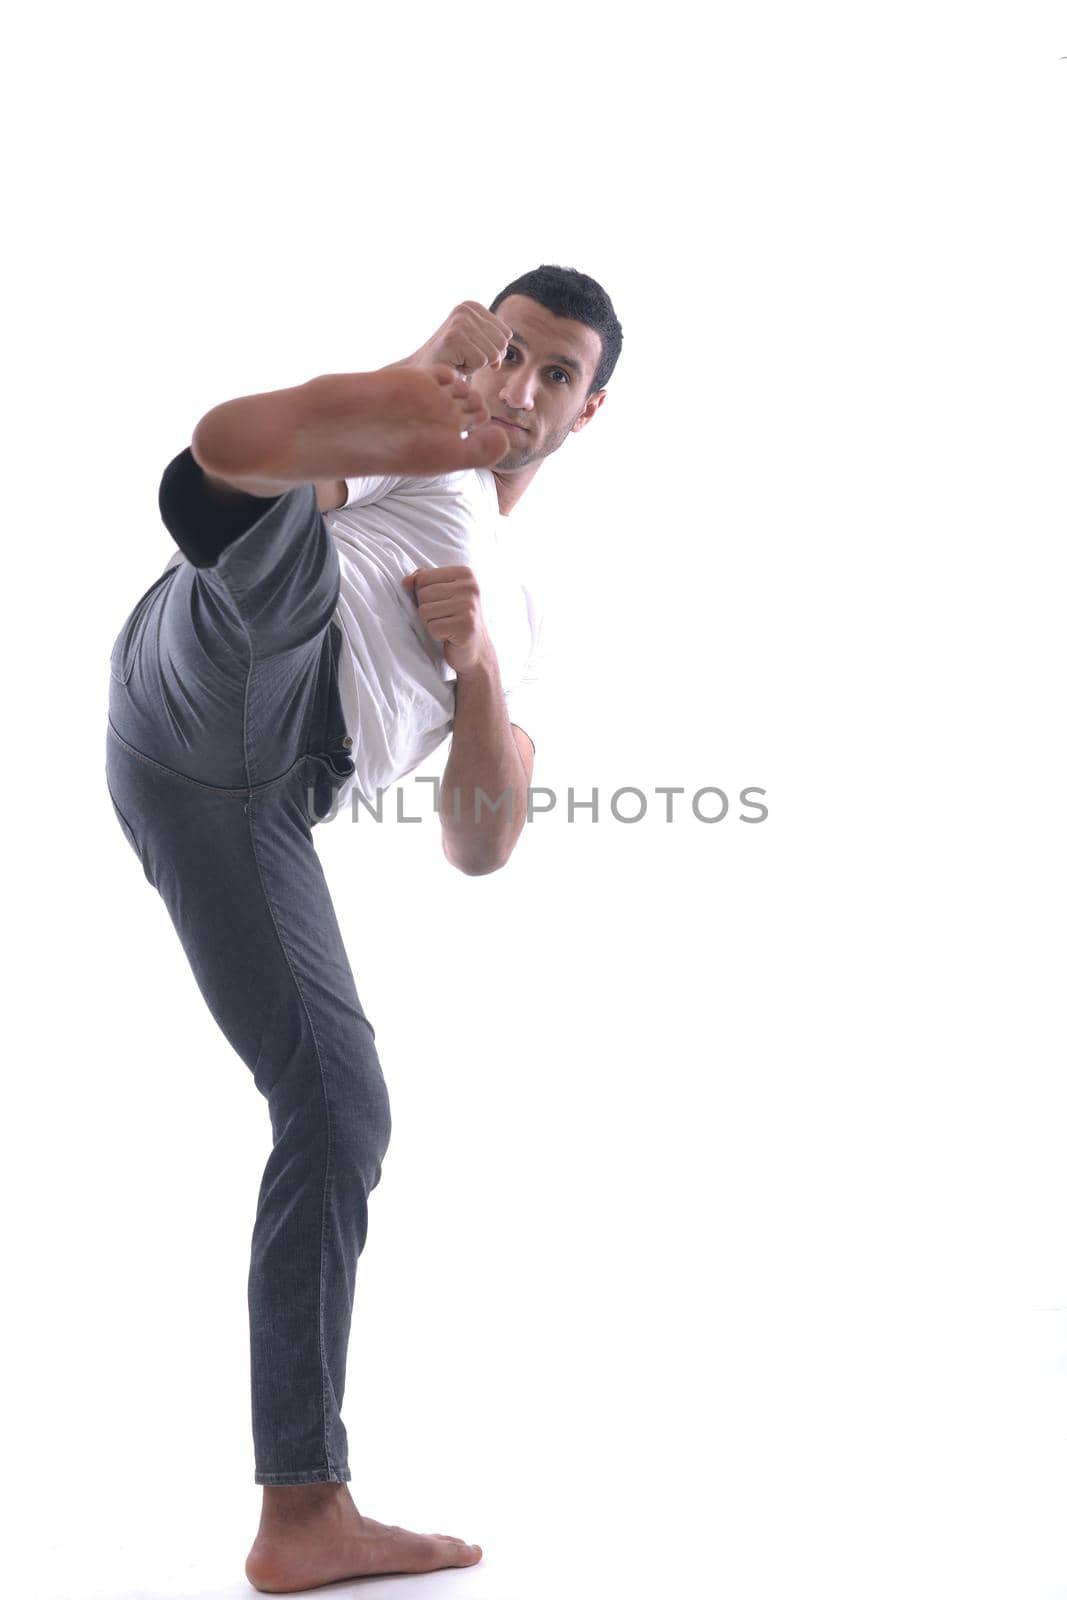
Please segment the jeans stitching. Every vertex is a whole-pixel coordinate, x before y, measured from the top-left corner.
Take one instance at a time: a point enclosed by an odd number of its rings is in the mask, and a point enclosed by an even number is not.
[[[255,728],[251,707],[253,674],[256,664],[254,640],[233,585],[223,579],[248,640],[249,655],[242,712],[242,741],[249,792],[248,816],[250,840],[262,891],[285,959],[310,1028],[318,1065],[326,1122],[326,1145],[320,1230],[320,1270],[318,1332],[320,1364],[323,1450],[327,1472],[333,1473],[327,1431],[326,1365],[324,1339],[325,1230],[326,1204],[332,1166],[333,1133],[320,1044],[310,1009],[280,927],[264,879],[255,837],[255,807],[250,803],[256,790],[252,780],[254,765],[251,754],[251,743]]]
[[[331,1460],[327,1420],[327,1365],[325,1357],[325,1290],[328,1199],[333,1172],[334,1137],[322,1050],[314,1019],[267,887],[256,836],[256,807],[250,802],[288,778],[309,759],[307,752],[297,758],[286,772],[263,784],[253,783],[255,768],[251,745],[257,730],[252,708],[252,680],[256,662],[252,635],[233,584],[220,575],[233,603],[248,640],[249,651],[243,707],[243,748],[247,785],[244,789],[207,784],[159,763],[124,741],[108,718],[110,733],[125,750],[147,765],[205,791],[234,798],[245,797],[251,847],[261,891],[285,961],[310,1030],[318,1066],[326,1124],[326,1141],[320,1226],[320,1267],[318,1333],[321,1381],[322,1430],[325,1467],[290,1473],[256,1473],[256,1482],[321,1482],[323,1470],[327,1481],[349,1481],[349,1468],[336,1467]],[[338,569],[336,591],[331,611],[335,610],[340,588],[340,574]],[[327,540],[329,536],[320,512],[319,521]]]
[[[348,1468],[328,1468],[316,1469],[310,1472],[276,1473],[257,1472],[254,1477],[257,1484],[268,1484],[315,1483],[325,1481],[351,1481],[351,1473]],[[335,1475],[323,1478],[323,1473]]]
[[[254,789],[253,775],[254,765],[250,754],[252,737],[255,730],[250,711],[252,677],[256,664],[255,645],[250,627],[243,614],[238,595],[233,585],[222,578],[231,598],[236,612],[246,635],[249,656],[246,674],[246,680],[242,706],[242,731],[243,753],[246,771],[246,778],[250,790]]]
[[[335,1471],[330,1456],[327,1422],[327,1371],[324,1340],[324,1300],[327,1200],[332,1173],[333,1131],[321,1048],[311,1012],[264,883],[255,837],[254,808],[250,803],[248,809],[250,837],[262,889],[283,952],[312,1034],[319,1071],[326,1122],[326,1154],[324,1171],[320,1231],[320,1267],[318,1337],[320,1361],[323,1449],[327,1472]],[[257,789],[252,779],[255,768],[251,743],[257,730],[253,714],[252,685],[256,661],[254,642],[251,631],[241,609],[240,598],[233,585],[223,579],[248,640],[249,655],[243,704],[243,747],[250,802]],[[338,592],[341,581],[338,573]]]
[[[109,718],[108,725],[110,733],[125,750],[142,762],[169,776],[212,793],[225,796],[250,798],[259,796],[289,778],[294,771],[309,758],[306,754],[300,756],[280,775],[259,785],[236,788],[211,785],[170,768],[148,756],[131,745],[120,736]]]
[[[248,810],[250,840],[261,888],[278,940],[311,1032],[319,1071],[326,1122],[326,1155],[324,1169],[320,1248],[319,1323],[318,1329],[320,1364],[322,1383],[322,1412],[323,1444],[327,1472],[336,1471],[331,1461],[327,1435],[326,1365],[324,1343],[324,1304],[326,1201],[332,1175],[333,1133],[321,1048],[312,1013],[277,918],[272,900],[264,879],[255,834],[255,807],[250,804]]]

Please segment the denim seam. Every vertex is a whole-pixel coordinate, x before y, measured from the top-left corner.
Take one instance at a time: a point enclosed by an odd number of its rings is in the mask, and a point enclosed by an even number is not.
[[[212,793],[225,796],[250,798],[259,796],[287,779],[307,758],[306,754],[301,756],[282,774],[257,786],[248,786],[236,788],[212,785],[202,782],[156,761],[126,742],[118,733],[109,717],[109,727],[112,735],[125,750],[142,762],[169,776]]]
[[[324,1481],[351,1481],[351,1473],[349,1469],[324,1468],[309,1471],[268,1473],[257,1472],[254,1477],[257,1483],[270,1485],[276,1483],[283,1485],[295,1483],[316,1483]],[[323,1479],[322,1475],[324,1471],[328,1473],[335,1473],[336,1477]]]
[[[325,1238],[327,1199],[332,1171],[333,1133],[321,1048],[312,1015],[265,884],[255,838],[254,805],[248,804],[250,839],[262,891],[285,959],[310,1028],[316,1054],[326,1122],[326,1142],[320,1227],[320,1273],[318,1319],[318,1337],[320,1362],[323,1452],[327,1473],[335,1471],[331,1461],[327,1429],[326,1367],[324,1337]],[[254,791],[251,746],[256,727],[253,715],[252,686],[254,670],[257,664],[254,640],[233,586],[223,578],[247,637],[249,652],[243,707],[243,739],[245,764],[250,796]]]
[[[249,822],[249,835],[260,884],[282,952],[291,975],[312,1035],[320,1077],[327,1131],[320,1231],[320,1273],[318,1331],[320,1361],[323,1450],[327,1473],[335,1470],[331,1461],[327,1431],[326,1366],[324,1342],[324,1295],[326,1208],[332,1170],[333,1134],[321,1048],[311,1012],[264,881],[255,835],[255,808],[250,802],[247,807]],[[251,711],[253,674],[256,664],[254,641],[233,585],[221,577],[248,638],[249,653],[243,707],[243,726],[242,733],[249,802],[255,794],[250,757],[250,743],[255,726]]]
[[[253,764],[251,760],[251,741],[256,727],[252,711],[252,683],[256,662],[254,641],[234,585],[222,574],[219,578],[227,590],[248,640],[249,653],[243,707],[243,743],[248,791],[224,791],[233,794],[248,793],[249,835],[261,889],[284,957],[309,1026],[316,1053],[326,1121],[326,1149],[320,1229],[320,1270],[318,1332],[320,1362],[323,1448],[326,1473],[333,1475],[337,1470],[331,1461],[327,1429],[327,1372],[324,1341],[324,1291],[327,1201],[333,1166],[333,1130],[321,1047],[312,1014],[276,915],[264,878],[255,835],[255,808],[251,801],[282,778],[260,786],[253,783]],[[308,758],[304,754],[281,777],[286,777]]]
[[[319,1071],[326,1124],[326,1146],[320,1226],[320,1267],[318,1333],[320,1363],[323,1453],[327,1471],[332,1473],[327,1428],[326,1366],[324,1340],[325,1233],[327,1198],[332,1170],[333,1132],[321,1048],[310,1009],[280,927],[264,881],[255,839],[254,806],[248,805],[250,840],[261,886],[279,942],[311,1031]],[[252,682],[256,659],[254,640],[232,585],[227,584],[235,609],[248,638],[249,654],[243,708],[243,739],[246,774],[251,792],[253,788],[250,746],[254,725],[252,714]]]
[[[324,1454],[327,1472],[335,1470],[330,1458],[326,1422],[326,1366],[323,1335],[324,1315],[323,1297],[326,1218],[326,1199],[332,1174],[333,1134],[321,1049],[311,1010],[303,990],[292,958],[276,916],[271,897],[264,881],[255,834],[255,808],[251,804],[248,811],[250,840],[262,891],[282,951],[310,1029],[315,1049],[322,1090],[327,1132],[320,1238],[319,1335],[320,1368],[322,1376],[322,1409]]]
[[[333,1133],[320,1044],[312,1015],[265,884],[255,837],[254,806],[248,805],[250,839],[261,887],[280,946],[309,1026],[316,1053],[326,1121],[326,1147],[320,1227],[320,1273],[318,1319],[318,1337],[320,1364],[323,1450],[327,1472],[333,1472],[327,1433],[326,1364],[324,1342],[324,1300],[326,1203],[332,1168]],[[252,780],[251,743],[255,728],[252,710],[252,679],[257,662],[253,637],[242,612],[239,600],[231,587],[227,585],[248,640],[249,654],[243,705],[243,740],[245,764],[250,796],[254,791]]]
[[[287,947],[265,884],[256,847],[254,823],[254,806],[248,806],[250,838],[261,886],[279,942],[311,1031],[319,1071],[326,1125],[326,1144],[320,1224],[320,1272],[318,1318],[322,1420],[323,1453],[327,1472],[331,1473],[335,1470],[331,1461],[327,1428],[327,1373],[324,1343],[324,1306],[325,1242],[327,1199],[332,1171],[333,1132],[320,1044],[309,1005],[301,987],[294,963]],[[255,726],[252,715],[252,680],[256,659],[253,638],[242,614],[238,599],[234,595],[234,604],[249,641],[249,657],[243,707],[243,736],[246,773],[251,788],[252,769],[250,759],[250,745]]]
[[[242,710],[242,741],[248,793],[252,793],[256,787],[253,782],[249,762],[249,743],[250,739],[249,716],[249,706],[253,673],[256,663],[254,642],[251,630],[242,610],[239,594],[232,580],[223,573],[218,577],[233,606],[246,637],[248,645],[248,660]]]

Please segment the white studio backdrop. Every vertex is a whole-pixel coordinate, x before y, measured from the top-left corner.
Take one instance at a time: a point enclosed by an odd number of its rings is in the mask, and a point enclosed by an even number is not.
[[[5,1420],[23,1596],[238,1595],[255,1521],[245,1290],[254,1202],[270,1139],[265,1103],[205,1009],[168,919],[115,823],[103,779],[109,648],[125,616],[174,551],[155,504],[161,472],[220,400],[399,359],[464,299],[481,300],[541,261],[576,266],[604,283],[625,329],[623,353],[596,421],[543,466],[514,521],[531,566],[551,590],[555,644],[533,780],[557,796],[498,875],[468,880],[446,864],[424,787],[403,783],[413,824],[337,818],[315,835],[389,1086],[395,1127],[359,1268],[345,1408],[356,1502],[368,1515],[482,1542],[480,1567],[416,1580],[428,1596],[885,1594],[1050,1599],[1067,1591],[1067,1139],[1063,1036],[1062,493],[1064,17],[1054,8],[949,5],[588,9],[56,6],[20,23],[6,71],[9,231],[6,392],[9,1094],[4,1191],[11,1316]],[[692,797],[716,787],[730,800],[721,822],[700,821]],[[763,789],[764,823],[741,821],[744,788]]]

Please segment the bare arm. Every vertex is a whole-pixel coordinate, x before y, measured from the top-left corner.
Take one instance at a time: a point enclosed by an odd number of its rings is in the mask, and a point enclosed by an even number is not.
[[[487,365],[501,369],[512,331],[505,322],[476,301],[468,300],[455,307],[438,330],[410,356],[391,364],[389,368],[426,367],[443,362],[459,371],[469,372]]]
[[[478,875],[494,871],[506,863],[525,823],[534,747],[523,730],[512,727],[502,686],[498,659],[482,612],[479,584],[471,566],[457,564],[436,568],[416,568],[400,581],[415,603],[418,616],[430,635],[443,644],[444,659],[456,672],[452,743],[439,794],[443,849],[449,862],[467,874]]]
[[[526,822],[528,786],[532,776],[533,746],[526,733],[510,724],[495,656],[457,678],[455,711],[450,752],[441,783],[439,804],[444,852],[451,864],[468,874],[479,875],[497,870],[506,863]]]

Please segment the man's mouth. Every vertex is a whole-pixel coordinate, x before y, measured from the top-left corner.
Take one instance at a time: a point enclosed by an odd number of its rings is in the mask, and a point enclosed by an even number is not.
[[[529,431],[524,427],[509,420],[495,416],[490,419],[507,427],[516,429],[518,431]]]

